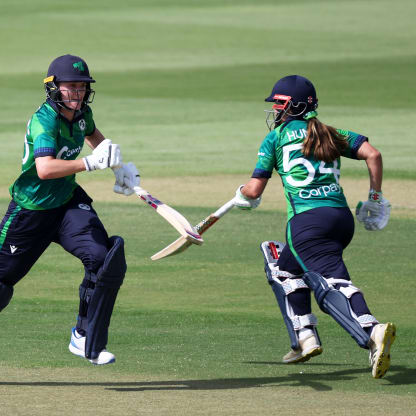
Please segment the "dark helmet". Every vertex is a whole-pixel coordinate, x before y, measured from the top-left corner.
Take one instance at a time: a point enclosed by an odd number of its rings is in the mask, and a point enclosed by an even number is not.
[[[274,86],[270,95],[264,100],[267,102],[274,102],[273,109],[276,111],[269,112],[268,119],[271,112],[273,114],[273,120],[272,124],[277,124],[287,112],[292,118],[303,118],[304,115],[315,110],[318,106],[318,101],[315,89],[311,81],[304,77],[297,75],[291,75],[280,79]],[[267,119],[266,121],[270,129],[270,127]]]
[[[86,82],[86,92],[83,99],[83,106],[93,101],[95,92],[90,87],[90,83],[94,83],[95,81],[90,75],[88,66],[84,60],[77,56],[67,54],[54,59],[49,66],[47,76],[44,80],[45,89],[47,98],[60,105],[65,107],[65,103],[62,99],[59,89],[59,82]]]

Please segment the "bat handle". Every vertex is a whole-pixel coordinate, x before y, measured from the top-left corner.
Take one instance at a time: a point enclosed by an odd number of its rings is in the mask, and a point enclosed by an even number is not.
[[[148,192],[139,186],[135,186],[132,188],[136,195],[139,195],[137,196],[148,194]]]
[[[233,198],[218,209],[213,215],[214,216],[218,218],[220,218],[234,207],[234,198]]]

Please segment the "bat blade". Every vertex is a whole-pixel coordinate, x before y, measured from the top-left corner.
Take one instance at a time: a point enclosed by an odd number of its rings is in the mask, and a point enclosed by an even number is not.
[[[188,241],[187,241],[185,237],[181,236],[179,238],[169,245],[160,251],[154,254],[151,258],[153,261],[158,260],[162,258],[178,254],[184,251],[190,246],[193,244]]]
[[[191,244],[195,244],[199,245],[203,244],[203,240],[200,234],[196,231],[185,217],[173,208],[154,197],[147,191],[140,187],[136,186],[133,189],[137,196],[148,205],[151,207],[177,230],[185,240]]]
[[[216,211],[208,216],[194,227],[196,231],[200,234],[202,234],[218,221],[221,217],[231,210],[234,206],[233,199],[222,206]],[[151,257],[152,260],[159,260],[159,259],[178,254],[184,251],[189,247],[190,247],[191,243],[182,236],[176,240],[172,243],[152,256]]]

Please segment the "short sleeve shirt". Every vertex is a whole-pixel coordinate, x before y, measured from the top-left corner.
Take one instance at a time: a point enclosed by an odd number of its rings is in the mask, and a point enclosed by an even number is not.
[[[72,160],[76,159],[83,147],[85,137],[90,135],[96,130],[91,109],[87,107],[85,111],[77,115],[71,123],[63,117],[50,103],[45,102],[35,113],[28,122],[24,145],[21,174],[10,187],[10,193],[15,202],[23,208],[37,210],[51,209],[61,206],[70,200],[76,187],[75,174],[60,178],[43,180],[38,177],[35,162],[36,157],[52,156],[57,159]]]
[[[294,120],[283,124],[268,134],[263,141],[258,152],[258,160],[252,178],[270,178],[274,169],[281,177],[287,204],[288,221],[296,214],[321,206],[344,207],[348,206],[342,188],[339,183],[341,163],[340,157],[329,164],[310,157],[306,158],[302,152],[302,144],[307,134],[307,122],[302,120]],[[342,155],[349,158],[356,158],[357,151],[363,142],[369,140],[365,136],[346,130],[336,129],[347,139],[348,147]]]

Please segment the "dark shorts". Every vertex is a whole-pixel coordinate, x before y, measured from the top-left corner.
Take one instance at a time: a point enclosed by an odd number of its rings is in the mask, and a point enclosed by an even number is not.
[[[108,235],[91,204],[92,200],[80,186],[74,192],[74,196],[68,203],[61,207],[48,210],[28,210],[20,207],[13,200],[9,205],[7,212],[0,225],[0,282],[10,286],[15,285],[30,269],[51,242],[58,243],[67,251],[80,259],[87,270],[95,272],[103,262],[108,252]]]
[[[307,271],[314,271],[327,278],[341,278],[350,280],[349,274],[342,258],[343,251],[351,241],[354,233],[354,219],[349,208],[320,207],[295,215],[287,224],[286,236],[287,244],[282,251],[278,264],[281,269],[297,275]]]

